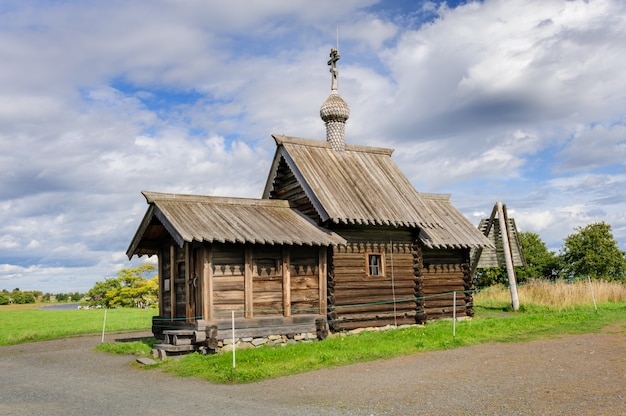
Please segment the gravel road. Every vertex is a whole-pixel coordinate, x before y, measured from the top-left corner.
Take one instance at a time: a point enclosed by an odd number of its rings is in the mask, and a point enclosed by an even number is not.
[[[626,414],[626,332],[623,325],[609,328],[598,334],[570,335],[548,340],[506,344],[489,344],[421,354],[318,371],[247,385],[215,385],[199,380],[177,378],[154,370],[143,371],[133,367],[134,357],[94,353],[93,349],[100,341],[99,335],[0,347],[0,415],[266,415],[617,415]],[[108,335],[112,338],[145,336],[149,334]]]

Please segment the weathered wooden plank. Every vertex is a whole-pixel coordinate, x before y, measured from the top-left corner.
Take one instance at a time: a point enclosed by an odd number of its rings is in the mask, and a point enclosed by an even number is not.
[[[231,303],[236,303],[241,302],[240,309],[244,304],[244,291],[222,290],[214,292],[214,300],[216,304]]]
[[[310,301],[304,301],[292,302],[291,307],[292,311],[292,315],[301,314],[309,314],[319,312],[320,309],[318,300],[315,299]]]
[[[256,279],[253,283],[253,293],[256,298],[257,293],[268,292],[278,292],[283,293],[283,283],[282,279],[279,281],[256,281]]]
[[[372,297],[378,297],[388,299],[392,299],[393,296],[400,297],[404,297],[413,296],[415,292],[413,288],[396,288],[395,291],[390,288],[382,289],[376,289],[378,288],[370,289],[365,287],[360,289],[356,289],[344,290],[340,288],[335,288],[334,296],[337,302],[344,301],[354,300],[354,303],[362,303],[362,299]]]
[[[309,289],[293,291],[292,290],[291,297],[292,302],[309,301],[314,300],[318,300],[319,294],[318,289],[314,288],[313,289]]]
[[[358,302],[360,304],[376,303],[385,302],[391,302],[393,301],[392,297],[389,293],[388,295],[378,296],[364,296],[356,298],[355,297],[339,298],[335,297],[335,303],[337,306],[352,305]],[[396,296],[396,300],[403,300],[407,297]]]
[[[452,308],[453,304],[453,299],[438,299],[434,300],[426,299],[425,304],[424,302],[425,309],[434,308],[447,307]],[[467,303],[463,299],[459,300],[457,296],[456,306],[458,308],[462,307],[463,309]]]
[[[342,314],[340,315],[340,319],[354,321],[378,320],[383,319],[393,319],[395,315],[395,317],[399,319],[410,317],[414,317],[415,311],[402,312],[398,311],[390,310],[385,311],[381,311],[360,313]]]
[[[270,315],[283,316],[282,299],[280,301],[272,302],[255,302],[254,307],[252,311],[253,316]]]
[[[335,287],[341,290],[358,289],[366,287],[372,289],[383,289],[392,288],[392,283],[394,288],[414,288],[415,284],[414,279],[407,279],[403,280],[394,279],[394,282],[390,279],[371,279],[364,281],[363,280],[357,281],[343,281],[336,282]]]
[[[266,302],[282,302],[282,291],[279,291],[275,292],[261,292],[255,293],[254,300],[254,304]]]
[[[213,276],[213,279],[212,279],[215,291],[230,290],[244,290],[244,278],[243,274],[238,276]]]
[[[291,290],[312,289],[318,289],[318,276],[313,276],[299,277],[295,278],[291,276]]]
[[[387,303],[385,304],[377,304],[358,306],[347,306],[334,309],[339,316],[347,316],[351,314],[368,313],[376,313],[380,312],[393,311],[393,303]],[[408,313],[414,313],[416,308],[415,300],[411,302],[400,302],[396,303],[396,311],[401,314]]]
[[[292,285],[291,278],[291,254],[288,248],[284,247],[282,251],[282,266],[284,269],[283,281],[281,282],[282,296],[282,306],[284,310],[283,314],[287,317],[291,316],[291,305],[292,301],[291,296],[291,289]]]
[[[454,292],[461,292],[465,290],[465,286],[461,285],[438,286],[430,287],[432,286],[423,285],[423,292],[425,295],[429,295],[443,293]],[[457,297],[459,294],[457,293]]]
[[[463,276],[457,276],[455,277],[445,278],[443,279],[439,278],[435,278],[425,277],[423,280],[423,284],[426,284],[432,286],[440,285],[457,284],[460,282],[463,284],[464,280]]]

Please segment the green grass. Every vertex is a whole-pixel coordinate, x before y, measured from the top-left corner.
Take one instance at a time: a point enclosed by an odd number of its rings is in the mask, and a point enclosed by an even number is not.
[[[429,323],[425,326],[379,332],[364,332],[356,335],[332,337],[322,342],[302,343],[280,347],[266,347],[236,351],[236,373],[232,367],[232,353],[203,356],[197,353],[186,356],[178,360],[167,360],[158,365],[163,371],[183,377],[196,377],[215,383],[247,383],[320,369],[429,351],[461,347],[490,342],[517,342],[569,334],[596,332],[611,324],[626,325],[626,303],[603,303],[598,314],[588,306],[573,307],[566,310],[552,310],[548,308],[533,307],[531,311],[512,313],[501,312],[496,317],[489,311],[480,310],[478,318],[456,323],[456,337],[452,337],[452,321],[446,320]]]
[[[0,346],[17,344],[27,342],[59,338],[81,334],[102,333],[104,319],[104,310],[92,309],[88,310],[67,310],[13,309],[0,306]],[[159,312],[154,309],[121,308],[119,309],[108,309],[106,319],[106,332],[114,332],[130,330],[147,330],[151,328],[151,318]]]
[[[104,352],[112,354],[124,355],[149,356],[154,344],[157,343],[157,339],[152,337],[137,341],[123,342],[114,342],[116,343],[108,342],[101,343],[94,349],[99,352]]]

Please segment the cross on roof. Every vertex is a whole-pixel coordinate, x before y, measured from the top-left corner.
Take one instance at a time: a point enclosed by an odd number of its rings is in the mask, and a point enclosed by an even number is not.
[[[339,55],[337,50],[338,49],[332,48],[330,54],[330,59],[327,64],[331,66],[330,71],[332,75],[332,77],[331,90],[336,91],[338,88],[337,83],[338,85],[337,80],[338,72],[336,64],[339,59],[340,59],[340,55]]]

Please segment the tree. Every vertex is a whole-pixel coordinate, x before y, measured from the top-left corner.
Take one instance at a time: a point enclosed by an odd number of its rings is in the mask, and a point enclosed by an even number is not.
[[[24,293],[19,290],[19,288],[15,288],[11,293],[11,295],[10,295],[12,303],[17,304],[24,304],[25,302],[25,298]]]
[[[569,235],[565,240],[565,244],[560,255],[564,262],[566,270],[569,276],[582,276],[586,275],[595,278],[610,280],[626,280],[626,253],[619,249],[617,241],[614,239],[610,225],[604,222],[599,222],[576,228],[576,233]]]
[[[31,292],[23,292],[23,299],[24,303],[29,304],[31,304],[36,303],[36,299],[33,293]]]
[[[91,306],[97,306],[110,307],[110,297],[106,294],[113,293],[121,287],[121,282],[116,278],[108,278],[103,282],[98,282],[87,292],[86,297],[88,299],[87,303]]]
[[[9,294],[3,293],[5,292],[0,292],[0,305],[7,305],[10,303],[10,299],[8,295]]]
[[[547,247],[538,234],[531,232],[520,232],[519,236],[527,265],[516,269],[518,280],[522,282],[534,278],[542,278],[555,279],[562,273],[563,265],[561,259],[556,253],[549,251]]]
[[[97,282],[95,286],[87,292],[86,298],[90,299],[86,302],[92,306],[117,307],[137,307],[141,308],[156,307],[158,300],[158,276],[150,277],[156,269],[155,265],[143,264],[136,268],[132,269],[123,269],[118,272],[118,278],[106,278],[104,282]]]

